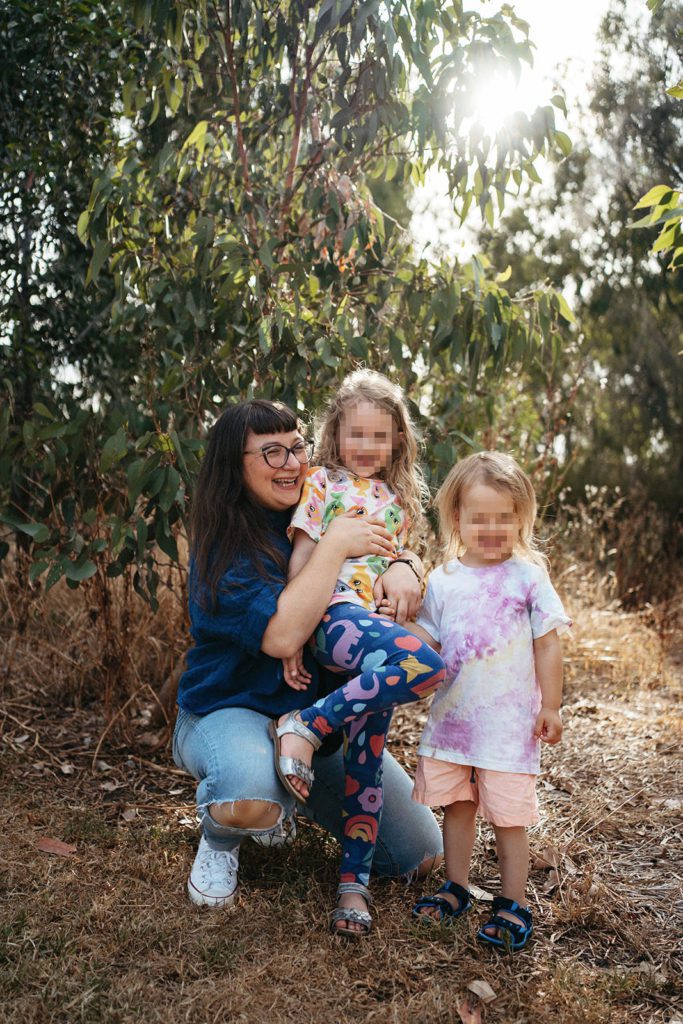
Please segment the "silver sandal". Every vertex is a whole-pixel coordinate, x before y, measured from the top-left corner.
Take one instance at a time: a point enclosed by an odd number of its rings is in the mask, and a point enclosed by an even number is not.
[[[370,933],[372,926],[372,917],[368,911],[360,911],[354,908],[338,907],[330,913],[330,929],[334,934],[353,939],[365,938]],[[340,883],[337,892],[337,897],[350,893],[359,893],[365,900],[368,907],[374,905],[369,890],[363,883]],[[362,931],[346,929],[341,929],[335,926],[341,921],[361,925]]]
[[[287,776],[291,775],[301,780],[311,789],[314,779],[314,771],[300,759],[281,755],[280,750],[280,739],[283,735],[294,734],[306,739],[313,747],[314,751],[318,750],[322,742],[320,738],[295,717],[296,712],[290,712],[284,723],[279,727],[276,720],[272,720],[269,724],[269,733],[273,741],[274,749],[274,764],[276,772],[284,788],[301,803],[305,804],[307,799],[292,785]]]

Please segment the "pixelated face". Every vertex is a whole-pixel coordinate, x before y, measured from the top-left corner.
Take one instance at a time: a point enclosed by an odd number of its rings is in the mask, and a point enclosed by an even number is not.
[[[477,483],[464,490],[456,520],[462,541],[466,548],[465,563],[474,566],[483,566],[503,561],[509,557],[519,536],[519,520],[515,512],[512,496],[507,492],[497,490],[483,483]]]
[[[341,459],[344,466],[353,473],[362,478],[370,478],[378,475],[391,465],[394,451],[398,444],[399,436],[390,413],[367,401],[363,401],[349,407],[345,410],[341,420],[339,442]]]
[[[303,439],[299,432],[295,431],[258,435],[249,431],[246,437],[243,459],[243,475],[244,483],[254,501],[260,506],[274,510],[282,510],[290,508],[298,502],[308,466],[299,462],[291,451],[284,466],[278,469],[270,468],[262,454],[274,445],[291,448]]]

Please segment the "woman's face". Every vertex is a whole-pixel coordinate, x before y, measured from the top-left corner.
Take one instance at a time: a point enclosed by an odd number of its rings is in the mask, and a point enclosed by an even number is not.
[[[284,454],[280,445],[290,448],[303,441],[301,434],[295,431],[267,434],[254,434],[251,430],[247,433],[243,457],[243,477],[245,485],[254,501],[260,506],[273,510],[285,510],[295,505],[299,499],[308,465],[300,463],[294,454],[290,452],[284,465],[280,468],[273,468],[264,460],[263,451],[267,452],[272,463],[276,466]]]

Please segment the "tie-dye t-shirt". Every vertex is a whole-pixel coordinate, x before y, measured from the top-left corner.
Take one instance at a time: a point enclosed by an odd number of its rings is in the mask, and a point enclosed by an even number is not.
[[[479,568],[465,567],[458,559],[436,569],[429,577],[426,595],[417,621],[441,646],[441,654],[446,665],[447,679],[435,695],[418,751],[421,755],[465,765],[515,773],[538,774],[540,767],[540,743],[532,734],[541,702],[540,690],[535,677],[533,641],[554,629],[561,635],[572,625],[544,569],[514,556],[500,564]]]
[[[359,514],[381,519],[394,538],[395,558],[406,546],[408,527],[407,515],[395,493],[381,479],[365,479],[341,470],[312,467],[308,470],[299,504],[293,515],[289,530],[290,540],[296,527],[302,530],[315,541],[319,540],[335,517],[350,510]],[[390,563],[390,558],[371,555],[350,557],[343,564],[330,604],[349,602],[374,611],[375,604],[372,592],[374,584]]]

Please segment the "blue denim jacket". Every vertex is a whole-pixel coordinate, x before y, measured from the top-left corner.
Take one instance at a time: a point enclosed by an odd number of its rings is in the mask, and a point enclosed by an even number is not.
[[[260,651],[263,635],[276,609],[279,596],[286,584],[286,578],[274,563],[264,559],[264,565],[271,578],[264,578],[256,569],[252,560],[246,555],[236,560],[225,572],[218,586],[216,608],[212,611],[203,601],[190,563],[189,608],[193,646],[187,657],[187,668],[179,681],[178,706],[196,715],[204,715],[223,707],[243,707],[272,716],[310,705],[318,696],[319,668],[307,647],[304,654],[306,667],[313,677],[306,691],[296,691],[285,684],[281,659],[273,658]],[[291,549],[286,533],[291,514],[275,512],[268,514],[273,540],[288,560]]]

